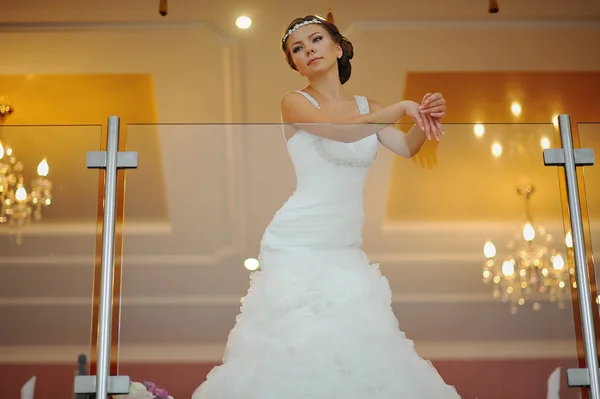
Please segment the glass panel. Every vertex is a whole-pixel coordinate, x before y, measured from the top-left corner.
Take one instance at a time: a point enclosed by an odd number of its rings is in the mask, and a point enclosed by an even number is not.
[[[7,397],[20,397],[21,388],[31,377],[36,376],[36,398],[40,391],[44,397],[68,398],[73,396],[73,376],[77,370],[78,354],[90,354],[91,295],[92,291],[98,205],[99,171],[86,169],[86,152],[101,150],[102,126],[14,126],[2,125],[0,129],[0,198],[3,205],[0,211],[0,330],[0,380]]]
[[[392,391],[419,381],[428,393],[435,388],[434,371],[424,364],[422,376],[409,346],[395,329],[394,315],[419,355],[430,360],[447,383],[455,386],[462,397],[546,397],[548,377],[560,366],[560,398],[578,398],[579,391],[565,387],[564,370],[578,365],[559,187],[556,168],[543,166],[542,149],[554,146],[553,124],[446,125],[442,141],[428,141],[416,157],[405,159],[380,146],[376,159],[366,172],[378,143],[374,136],[354,144],[340,144],[300,131],[286,145],[281,125],[127,125],[128,151],[138,151],[140,168],[127,174],[124,244],[120,372],[137,381],[151,379],[176,397],[189,397],[212,367],[220,363],[229,336],[228,365],[211,376],[207,389],[238,391],[255,398],[254,390],[275,390],[285,398],[284,380],[291,381],[290,389],[306,389],[321,384],[354,391],[374,380]],[[250,278],[253,283],[235,334],[229,335],[240,311],[240,300],[247,292]],[[362,208],[365,212],[363,231],[365,258],[353,247],[361,243]],[[351,133],[377,126],[336,126]],[[483,253],[491,254],[490,241],[497,252],[489,264]],[[330,131],[335,127],[314,125],[305,129]],[[385,134],[394,144],[401,133],[392,131]],[[523,230],[528,238],[535,232],[534,243],[523,240]],[[263,249],[258,272],[256,267],[262,240]],[[528,259],[539,268],[523,268]],[[529,186],[533,192],[526,203],[525,196]],[[523,255],[523,263],[509,261]],[[367,267],[367,259],[380,268]]]
[[[578,168],[580,179],[580,194],[582,197],[582,209],[584,233],[586,241],[586,251],[588,266],[595,274],[592,287],[592,293],[598,298],[598,293],[597,284],[600,271],[594,263],[594,249],[600,248],[600,172],[599,168],[600,144],[600,123],[579,123],[577,127],[579,145],[575,147],[593,149],[595,157],[595,165]],[[597,317],[595,326],[596,330],[596,336],[600,335],[600,324],[598,320],[598,315],[594,315]],[[599,299],[595,302],[600,303]]]

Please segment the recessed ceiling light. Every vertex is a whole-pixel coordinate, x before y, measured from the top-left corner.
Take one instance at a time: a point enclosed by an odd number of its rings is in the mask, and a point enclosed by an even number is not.
[[[252,25],[252,21],[249,17],[245,16],[241,16],[237,18],[235,22],[236,26],[241,29],[247,29]]]
[[[515,117],[520,115],[522,110],[521,105],[521,104],[517,102],[513,102],[511,105],[511,111]]]

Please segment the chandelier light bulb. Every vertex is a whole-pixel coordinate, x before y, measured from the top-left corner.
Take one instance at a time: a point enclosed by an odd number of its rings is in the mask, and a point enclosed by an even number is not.
[[[485,257],[489,259],[495,257],[496,253],[496,249],[494,245],[491,241],[487,241],[484,246],[484,249],[483,249]]]
[[[45,177],[48,175],[49,171],[49,166],[45,157],[39,164],[37,168],[37,172],[39,176],[44,177]]]
[[[15,197],[17,201],[21,202],[26,200],[27,196],[27,192],[23,186],[19,186],[16,191],[15,193]]]
[[[523,237],[525,240],[530,242],[534,240],[535,236],[535,231],[531,223],[528,223],[524,226],[523,231]]]
[[[514,265],[509,261],[504,261],[502,265],[502,271],[503,275],[508,277],[513,275],[515,270],[514,269]]]
[[[564,260],[560,254],[558,254],[553,258],[552,262],[553,268],[558,271],[562,270],[563,269],[565,264]]]
[[[0,158],[1,160],[4,156],[4,148],[1,142],[0,143]]]

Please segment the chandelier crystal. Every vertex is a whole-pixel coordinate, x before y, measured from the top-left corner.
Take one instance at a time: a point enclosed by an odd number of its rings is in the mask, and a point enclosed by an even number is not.
[[[42,208],[52,205],[52,182],[47,177],[49,170],[49,166],[45,157],[37,166],[37,176],[31,183],[31,189],[28,193],[24,180],[23,172],[24,166],[16,157],[11,147],[6,147],[0,141],[0,225],[7,225],[17,244],[22,244],[22,230],[32,221],[40,221],[42,217]]]
[[[568,265],[560,251],[553,247],[553,236],[547,232],[543,226],[534,227],[531,216],[529,205],[529,201],[534,189],[532,185],[524,185],[519,187],[517,192],[525,198],[526,221],[514,240],[508,243],[509,255],[502,257],[498,256],[495,245],[490,241],[486,242],[483,249],[484,255],[487,259],[483,267],[483,282],[492,285],[494,297],[510,304],[511,313],[516,313],[519,307],[524,305],[527,301],[531,301],[534,310],[539,310],[541,306],[539,300],[544,297],[548,298],[551,302],[556,302],[559,309],[564,308],[565,300],[569,298],[570,282],[570,274],[574,274],[574,268]],[[572,246],[572,238],[568,233],[564,241],[568,251]]]

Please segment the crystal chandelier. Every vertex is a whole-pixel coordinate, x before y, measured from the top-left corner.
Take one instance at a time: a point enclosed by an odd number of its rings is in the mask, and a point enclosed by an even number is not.
[[[519,306],[523,306],[527,301],[531,301],[534,310],[539,310],[541,306],[538,300],[545,296],[552,302],[556,302],[559,309],[564,308],[564,300],[569,298],[570,274],[574,274],[574,268],[567,265],[563,256],[558,250],[552,247],[553,239],[543,226],[533,227],[531,215],[529,201],[534,189],[532,185],[523,185],[518,188],[517,192],[525,198],[526,222],[515,238],[508,243],[509,256],[499,257],[494,244],[490,241],[486,242],[483,249],[486,260],[483,267],[483,282],[492,285],[494,297],[510,304],[511,313],[516,313]],[[567,249],[572,248],[572,238],[568,233],[565,239]]]
[[[42,217],[42,207],[50,206],[52,199],[51,193],[52,183],[47,177],[49,170],[49,166],[45,157],[39,164],[37,168],[38,177],[31,182],[31,191],[27,191],[22,173],[24,167],[22,162],[18,161],[11,147],[5,147],[0,141],[0,225],[7,225],[17,244],[22,244],[22,229],[32,221],[39,221]]]

